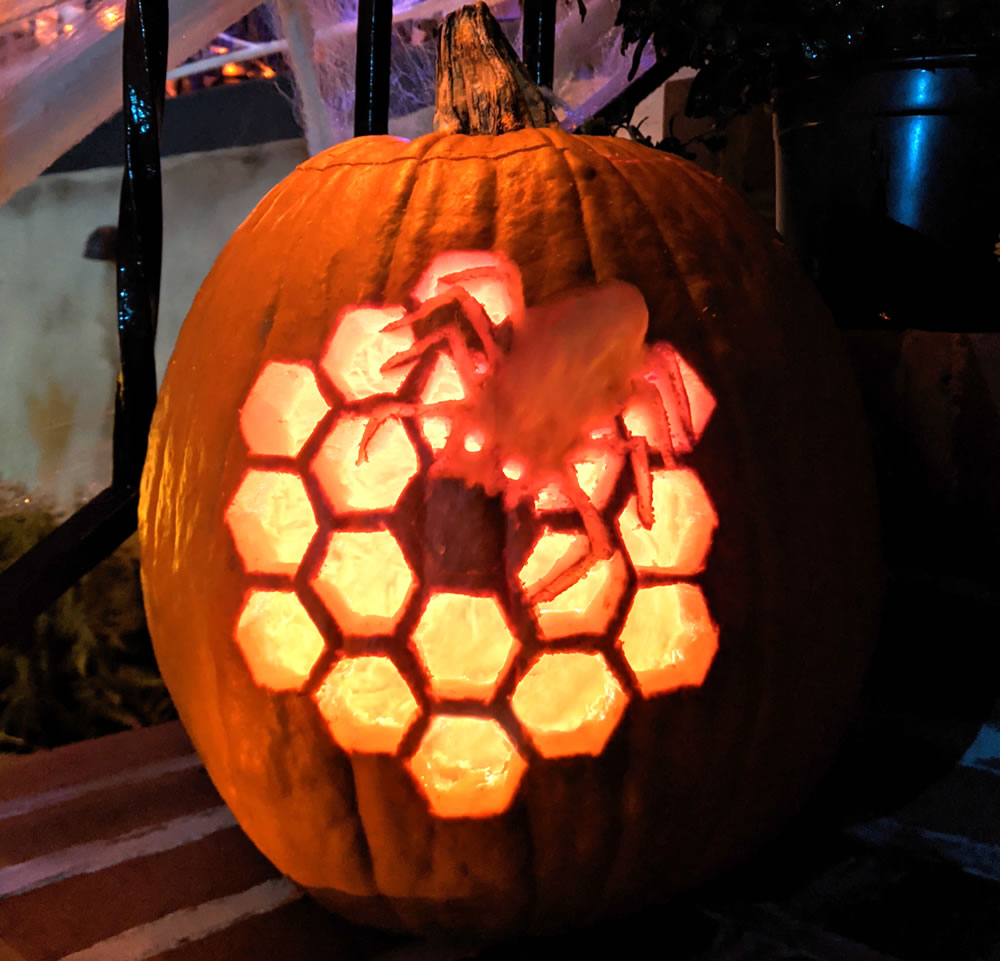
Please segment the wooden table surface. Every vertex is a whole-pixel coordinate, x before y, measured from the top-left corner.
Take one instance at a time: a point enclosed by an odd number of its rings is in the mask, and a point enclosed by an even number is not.
[[[994,714],[957,769],[896,813],[806,846],[788,867],[758,875],[752,869],[670,906],[603,923],[557,939],[527,939],[487,948],[430,944],[357,927],[322,911],[253,848],[215,791],[179,723],[111,736],[25,757],[0,756],[0,961],[299,961],[325,959],[396,961],[521,958],[618,958],[642,954],[691,961],[1000,961],[1000,716]]]

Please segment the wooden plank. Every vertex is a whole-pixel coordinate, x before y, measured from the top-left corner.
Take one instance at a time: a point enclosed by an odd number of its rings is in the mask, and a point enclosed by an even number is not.
[[[176,848],[119,863],[98,872],[68,877],[0,901],[0,927],[10,947],[33,961],[52,961],[183,909],[232,894],[279,876],[279,872],[259,853],[238,827],[232,827]]]
[[[122,837],[145,828],[220,807],[222,802],[203,769],[193,768],[133,783],[118,784],[110,789],[79,794],[67,800],[6,819],[0,839],[0,878],[9,876],[14,868],[69,849]],[[9,887],[0,879],[0,893],[10,893]]]
[[[224,929],[186,940],[156,954],[122,958],[100,954],[89,957],[69,957],[65,961],[168,961],[220,961],[231,958],[241,961],[316,961],[321,958],[339,961],[372,961],[395,948],[408,944],[410,940],[389,933],[353,925],[329,913],[307,897],[285,903],[269,912],[246,917]]]
[[[39,795],[41,804],[48,804],[47,797],[58,796],[57,792],[74,788],[90,790],[89,785],[98,784],[104,779],[121,775],[170,758],[195,757],[193,748],[179,721],[135,731],[128,731],[28,755],[0,755],[0,817],[6,805],[15,800]]]

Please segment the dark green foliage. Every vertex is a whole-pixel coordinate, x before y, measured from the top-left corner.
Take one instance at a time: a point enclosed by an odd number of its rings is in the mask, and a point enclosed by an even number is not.
[[[996,0],[621,0],[617,22],[623,26],[622,52],[632,48],[634,73],[645,45],[651,40],[658,59],[667,61],[671,73],[686,66],[698,69],[685,109],[688,116],[713,116],[720,130],[731,117],[769,99],[774,87],[826,67],[890,55],[1000,47],[1000,2]],[[675,146],[665,142],[663,150]]]
[[[31,627],[18,634],[5,627],[0,637],[0,750],[24,752],[164,721],[175,716],[172,704],[158,675],[144,618],[139,581],[138,550],[133,538],[65,593]],[[57,526],[59,518],[43,503],[19,490],[0,487],[0,571]]]

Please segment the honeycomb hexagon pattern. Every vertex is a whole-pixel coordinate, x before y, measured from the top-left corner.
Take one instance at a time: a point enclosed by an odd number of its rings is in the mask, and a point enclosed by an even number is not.
[[[432,260],[410,292],[410,305],[348,305],[334,318],[321,355],[264,362],[238,415],[248,466],[226,502],[224,517],[247,582],[232,634],[253,683],[272,691],[307,695],[336,745],[345,752],[386,755],[402,766],[432,817],[494,817],[510,809],[529,765],[610,751],[629,704],[705,684],[719,645],[719,632],[697,578],[708,563],[718,518],[707,489],[687,460],[706,430],[716,406],[711,391],[669,343],[649,343],[638,368],[619,371],[625,403],[587,422],[567,410],[573,445],[556,467],[531,455],[550,444],[530,422],[512,433],[485,417],[513,385],[526,412],[539,377],[517,380],[515,343],[538,323],[566,322],[567,337],[602,327],[610,316],[635,324],[646,322],[645,302],[636,288],[620,282],[579,290],[539,308],[526,305],[519,269],[501,253],[481,251],[447,251]]]

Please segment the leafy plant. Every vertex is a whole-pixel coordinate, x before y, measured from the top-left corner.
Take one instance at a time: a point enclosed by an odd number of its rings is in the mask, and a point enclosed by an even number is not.
[[[133,538],[79,581],[28,627],[13,631],[8,625],[0,639],[0,750],[25,752],[166,720],[176,715],[158,673],[146,629],[139,583],[137,546]],[[0,487],[0,571],[57,526],[59,519],[45,503],[17,488]]]
[[[686,66],[699,70],[691,89],[685,112],[694,117],[714,117],[720,130],[732,116],[769,99],[774,87],[827,67],[887,55],[932,53],[944,50],[1000,47],[1000,5],[994,0],[621,0],[617,23],[623,26],[622,52],[632,48],[634,74],[645,45],[651,41],[659,61],[666,61],[666,75]]]

